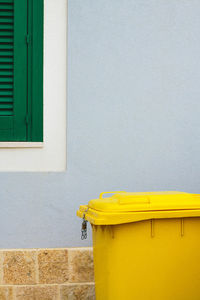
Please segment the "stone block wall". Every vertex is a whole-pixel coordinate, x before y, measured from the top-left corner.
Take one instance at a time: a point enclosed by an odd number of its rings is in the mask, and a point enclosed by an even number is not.
[[[0,250],[0,300],[95,300],[94,276],[93,267],[93,255],[92,248],[66,248],[64,249],[40,249]]]

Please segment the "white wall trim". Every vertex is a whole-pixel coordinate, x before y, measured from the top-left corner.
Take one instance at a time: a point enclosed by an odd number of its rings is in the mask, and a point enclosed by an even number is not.
[[[0,142],[0,148],[41,148],[45,145],[44,144],[43,142]]]

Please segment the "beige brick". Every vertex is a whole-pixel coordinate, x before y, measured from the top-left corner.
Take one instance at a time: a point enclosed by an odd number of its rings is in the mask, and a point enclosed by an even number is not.
[[[37,285],[35,286],[23,286],[15,287],[15,300],[59,300],[59,289],[57,285],[53,285],[49,286],[48,285],[42,286]]]
[[[65,249],[60,249],[56,250],[52,249],[47,249],[45,250],[40,250],[38,253],[38,259],[39,279],[39,283],[43,284],[48,283],[52,283],[50,284],[56,283],[58,284],[67,282],[68,278],[68,251]]]
[[[13,289],[12,287],[0,286],[0,300],[13,300]]]
[[[3,283],[6,284],[19,284],[17,285],[26,284],[34,284],[36,281],[35,267],[36,257],[36,251],[4,251],[3,272]]]
[[[93,260],[93,253],[92,248],[84,248],[80,249],[76,248],[78,249],[70,249],[68,253],[69,257],[69,282],[92,282],[94,281]]]
[[[0,251],[0,284],[3,284],[3,251]]]
[[[66,285],[62,285],[60,289],[60,294],[61,300],[95,300],[95,289],[94,284],[70,284]]]

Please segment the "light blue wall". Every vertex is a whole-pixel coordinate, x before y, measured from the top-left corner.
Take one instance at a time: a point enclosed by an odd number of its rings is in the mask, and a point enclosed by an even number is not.
[[[68,170],[62,174],[10,174],[0,173],[0,199],[1,203],[0,216],[0,248],[86,246],[92,241],[80,242],[80,222],[76,215],[76,209],[93,197],[97,197],[100,192],[112,190],[142,191],[155,190],[181,190],[189,192],[200,193],[200,34],[200,0],[69,0],[69,63],[68,100]]]

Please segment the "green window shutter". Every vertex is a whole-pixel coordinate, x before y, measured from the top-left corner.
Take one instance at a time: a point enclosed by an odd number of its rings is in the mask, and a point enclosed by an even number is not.
[[[28,135],[28,140],[35,142],[43,142],[43,21],[44,5],[43,0],[28,0],[29,12],[29,16],[28,29],[30,33],[31,38],[31,42],[28,47],[29,51],[28,53],[29,61],[29,96],[29,119],[31,119],[31,122],[29,122]]]
[[[0,0],[0,141],[43,141],[43,0]]]

